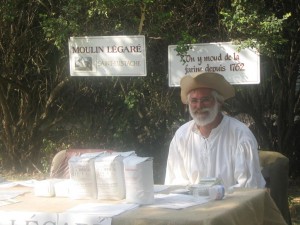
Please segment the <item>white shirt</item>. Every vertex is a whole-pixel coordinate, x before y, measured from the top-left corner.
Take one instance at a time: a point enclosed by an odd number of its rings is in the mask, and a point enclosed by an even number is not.
[[[212,177],[221,179],[226,189],[232,186],[238,187],[261,188],[265,187],[265,181],[261,173],[258,154],[258,148],[256,139],[248,127],[241,122],[229,116],[223,115],[222,121],[216,128],[212,130],[208,138],[203,137],[196,127],[195,123],[193,120],[186,123],[177,130],[172,140],[170,145],[166,171],[165,185],[179,185],[198,184],[201,178],[205,178]]]

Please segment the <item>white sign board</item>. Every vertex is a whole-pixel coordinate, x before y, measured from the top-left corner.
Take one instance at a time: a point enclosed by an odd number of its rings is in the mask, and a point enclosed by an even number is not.
[[[80,37],[70,37],[69,42],[69,51],[70,73],[71,76],[146,76],[146,58],[145,37],[141,35],[136,36],[102,36]]]
[[[216,72],[222,74],[229,83],[234,84],[260,84],[260,57],[258,52],[254,49],[249,48],[238,51],[238,46],[227,42],[223,43],[217,43],[197,44],[189,45],[190,48],[185,55],[181,58],[176,49],[177,45],[170,45],[168,48],[168,59],[169,63],[168,67],[169,75],[169,87],[175,87],[180,86],[180,79],[187,74],[203,71],[210,72]]]

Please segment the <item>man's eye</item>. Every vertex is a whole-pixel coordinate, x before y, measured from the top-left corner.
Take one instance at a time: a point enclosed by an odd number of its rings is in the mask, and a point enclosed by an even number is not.
[[[195,104],[199,102],[203,104],[209,103],[210,102],[212,98],[210,97],[204,97],[200,99],[198,99],[194,98],[189,101],[194,104]]]

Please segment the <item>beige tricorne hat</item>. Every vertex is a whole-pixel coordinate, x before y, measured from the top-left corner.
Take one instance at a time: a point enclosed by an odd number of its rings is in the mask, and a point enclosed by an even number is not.
[[[225,100],[234,96],[235,95],[235,91],[233,86],[220,74],[211,72],[199,72],[197,73],[189,74],[183,77],[180,82],[181,90],[181,99],[184,104],[188,104],[188,101],[187,96],[190,91],[199,88],[210,88],[215,90],[224,97],[224,101]]]

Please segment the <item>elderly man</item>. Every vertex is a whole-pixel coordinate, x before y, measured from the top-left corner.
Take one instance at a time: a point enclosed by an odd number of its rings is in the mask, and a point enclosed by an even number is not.
[[[234,88],[226,81],[222,75],[215,73],[202,73],[204,72],[185,76],[181,80],[181,99],[184,104],[188,104],[190,114],[193,119],[180,127],[176,132],[172,140],[170,145],[166,171],[165,184],[181,185],[198,184],[202,178],[218,178],[222,180],[226,189],[233,187],[239,187],[262,188],[266,185],[260,170],[257,141],[252,133],[246,125],[235,119],[226,115],[221,112],[221,107],[225,100],[234,96],[235,94]]]

